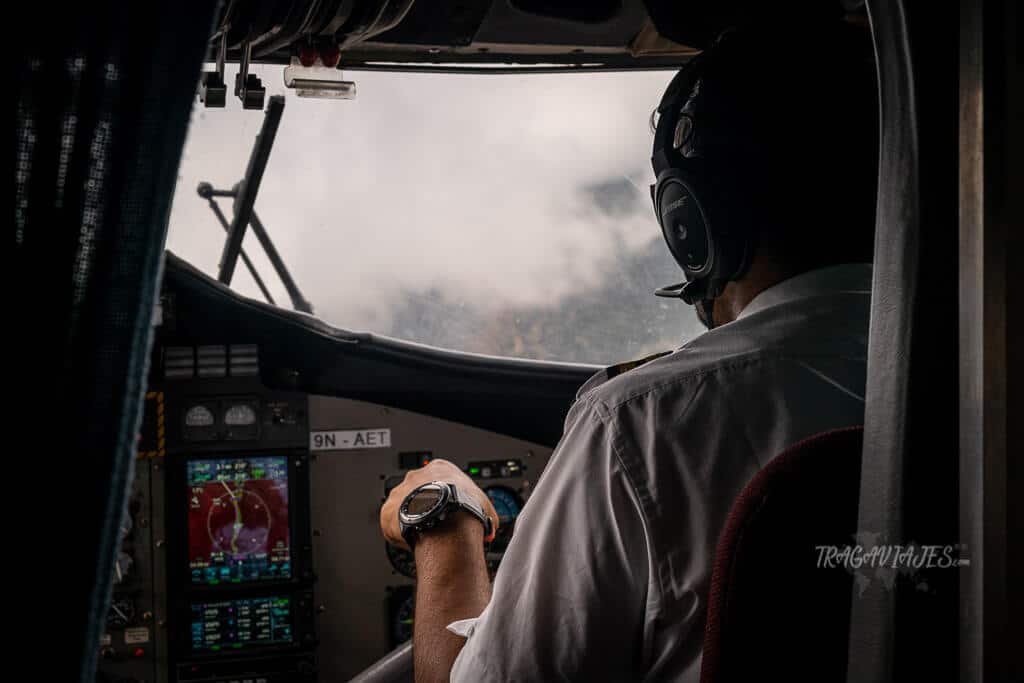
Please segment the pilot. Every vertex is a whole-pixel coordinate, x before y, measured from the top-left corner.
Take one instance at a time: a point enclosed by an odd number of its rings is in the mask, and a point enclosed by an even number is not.
[[[665,356],[604,371],[584,384],[568,414],[563,436],[521,516],[492,587],[482,549],[499,521],[486,495],[456,466],[438,459],[411,473],[391,492],[379,515],[386,540],[414,550],[418,575],[414,648],[416,681],[697,681],[710,577],[717,539],[735,497],[761,467],[789,446],[816,433],[862,423],[878,156],[877,95],[870,49],[839,25],[788,36],[752,28],[728,31],[675,77],[658,107],[653,153],[655,210],[668,246],[686,274],[686,282],[662,291],[692,304],[709,330]]]

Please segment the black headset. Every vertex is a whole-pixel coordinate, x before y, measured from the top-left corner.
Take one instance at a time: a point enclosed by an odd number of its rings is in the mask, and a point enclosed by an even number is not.
[[[700,306],[705,325],[713,327],[712,312],[714,299],[720,295],[729,281],[742,277],[750,266],[756,244],[751,193],[744,193],[742,172],[716,182],[715,173],[719,168],[707,155],[738,146],[725,127],[697,119],[702,112],[702,78],[707,66],[728,36],[724,34],[711,48],[690,61],[672,80],[658,106],[652,160],[656,181],[651,187],[654,208],[669,250],[685,274],[687,281],[656,290],[658,296],[679,298],[689,304]]]

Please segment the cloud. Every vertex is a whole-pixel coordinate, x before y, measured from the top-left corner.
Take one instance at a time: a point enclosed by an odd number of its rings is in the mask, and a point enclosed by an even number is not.
[[[582,289],[602,286],[602,275],[619,249],[644,249],[659,233],[645,191],[650,182],[648,117],[672,74],[667,72],[501,76],[441,75],[352,72],[359,94],[353,102],[301,99],[288,92],[284,115],[255,208],[317,314],[340,327],[389,333],[394,307],[414,292],[443,292],[445,297],[482,310],[553,306]],[[225,189],[240,180],[263,114],[243,110],[233,97],[225,110],[195,108],[171,214],[168,247],[208,273],[215,273],[225,235],[194,187],[203,180]],[[245,246],[280,304],[289,302],[255,240],[247,237]],[[261,67],[257,70],[270,92],[284,92],[280,67]],[[233,286],[249,296],[260,296],[241,263]],[[666,253],[658,269],[671,262]]]

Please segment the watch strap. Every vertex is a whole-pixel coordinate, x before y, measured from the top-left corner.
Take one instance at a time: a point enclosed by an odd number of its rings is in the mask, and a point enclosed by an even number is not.
[[[492,534],[492,522],[489,516],[483,510],[481,506],[474,496],[463,491],[457,485],[449,484],[450,488],[453,492],[453,496],[460,509],[464,510],[477,518],[484,525],[484,536],[486,540]]]

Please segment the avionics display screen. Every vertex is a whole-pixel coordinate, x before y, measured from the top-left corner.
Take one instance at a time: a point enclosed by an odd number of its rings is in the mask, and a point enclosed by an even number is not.
[[[243,583],[291,578],[291,563],[289,518],[288,461],[285,456],[220,459],[195,459],[187,462],[188,505],[188,547],[191,584]]]
[[[212,652],[253,647],[291,644],[293,640],[291,599],[287,597],[262,597],[257,598],[197,603],[191,603],[190,633],[193,652]]]

